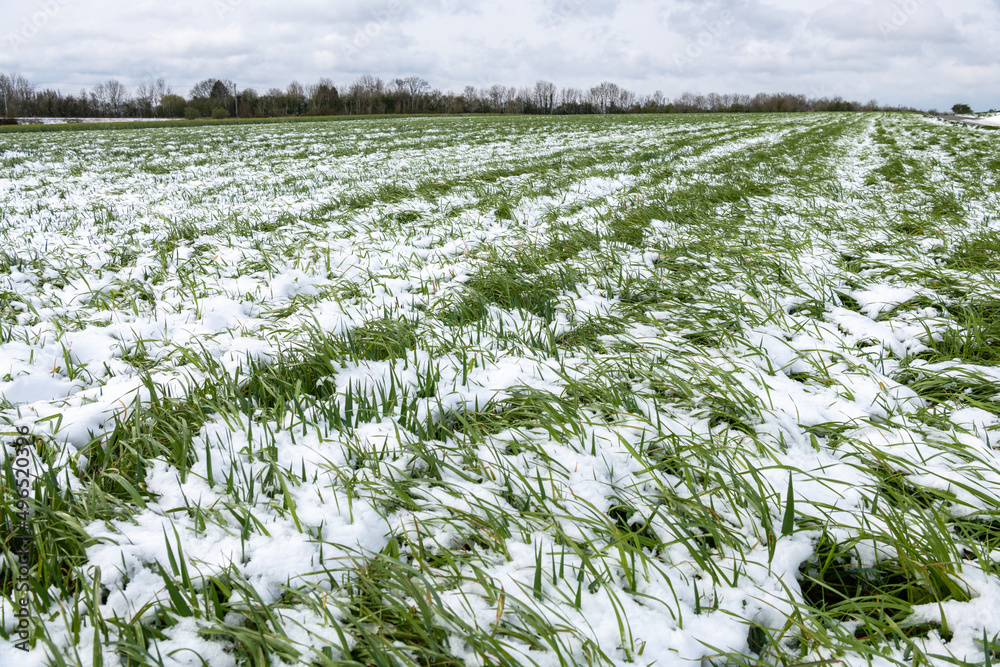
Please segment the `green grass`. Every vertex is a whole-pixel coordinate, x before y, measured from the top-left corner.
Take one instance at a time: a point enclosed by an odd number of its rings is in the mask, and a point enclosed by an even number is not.
[[[721,665],[958,664],[940,646],[975,646],[970,665],[997,661],[997,638],[932,612],[969,604],[971,582],[998,579],[1000,472],[994,453],[996,427],[952,420],[959,408],[1000,416],[993,375],[998,346],[995,233],[970,213],[994,206],[996,147],[988,136],[896,115],[810,115],[785,117],[403,118],[327,123],[196,123],[112,133],[0,134],[0,148],[36,151],[47,169],[32,185],[15,174],[24,162],[5,158],[0,171],[28,193],[2,210],[24,230],[4,233],[0,269],[30,277],[0,288],[0,344],[12,361],[6,383],[32,373],[92,388],[86,400],[106,402],[109,418],[80,450],[61,443],[80,404],[58,398],[33,408],[5,399],[4,423],[34,423],[32,576],[33,645],[53,652],[50,664],[163,664],[163,643],[194,622],[193,652],[204,641],[240,665],[605,665],[673,659]],[[862,293],[880,285],[924,290],[866,322]],[[86,174],[101,202],[75,208],[47,195]],[[114,352],[101,365],[88,361],[85,337],[104,331]],[[11,594],[15,556],[5,541],[0,588]],[[5,490],[0,523],[13,526],[16,504]],[[108,397],[121,386],[140,387],[118,406]],[[109,611],[130,595],[137,596],[124,616]],[[147,193],[142,208],[128,205],[130,191]],[[8,455],[4,488],[17,486]]]
[[[91,131],[131,129],[140,130],[154,128],[174,128],[263,125],[342,121],[354,121],[371,117],[343,115],[345,116],[317,116],[262,118],[202,119],[188,120],[163,120],[147,119],[140,121],[118,122],[91,122],[0,126],[0,133],[25,133]],[[413,116],[401,116],[407,118]]]

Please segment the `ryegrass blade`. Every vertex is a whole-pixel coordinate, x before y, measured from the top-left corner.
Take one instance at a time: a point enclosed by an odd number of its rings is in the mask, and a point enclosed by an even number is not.
[[[794,533],[795,527],[795,507],[793,481],[792,473],[790,471],[789,475],[788,486],[786,494],[786,503],[782,526],[782,536],[788,536]]]

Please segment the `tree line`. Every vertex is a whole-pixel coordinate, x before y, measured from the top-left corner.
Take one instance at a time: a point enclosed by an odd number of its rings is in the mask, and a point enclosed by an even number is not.
[[[485,87],[466,86],[461,93],[442,92],[417,75],[388,81],[367,73],[345,88],[339,88],[327,77],[307,86],[293,80],[285,89],[271,88],[264,92],[238,87],[232,80],[208,78],[195,85],[186,97],[176,94],[163,78],[137,86],[134,92],[114,78],[74,95],[36,86],[20,74],[0,74],[4,117],[109,118],[204,118],[403,114],[451,114],[474,113],[511,114],[600,114],[617,113],[782,112],[912,110],[881,106],[875,100],[863,104],[838,97],[811,98],[804,95],[787,93],[731,94],[682,94],[670,100],[660,91],[643,96],[607,80],[589,89],[559,88],[552,82],[539,81],[532,87],[516,87],[497,84]]]

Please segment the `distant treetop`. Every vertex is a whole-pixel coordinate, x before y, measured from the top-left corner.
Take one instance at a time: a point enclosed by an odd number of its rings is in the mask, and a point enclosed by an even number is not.
[[[461,93],[442,92],[417,75],[387,81],[367,73],[339,90],[328,77],[315,84],[303,85],[294,81],[284,89],[272,88],[260,94],[252,88],[239,88],[232,80],[208,78],[193,86],[187,99],[174,93],[163,79],[139,85],[135,94],[114,78],[75,95],[49,89],[40,90],[19,74],[0,75],[5,117],[165,117],[169,118],[322,116],[345,114],[451,114],[472,113],[557,115],[625,113],[790,112],[909,110],[880,106],[876,100],[863,103],[837,98],[812,98],[792,93],[724,94],[713,93],[705,95],[686,92],[670,100],[660,90],[644,97],[607,80],[588,89],[560,88],[550,81],[538,81],[534,86],[518,88],[497,83],[482,87],[466,86]],[[954,113],[972,113],[967,105],[955,105]]]

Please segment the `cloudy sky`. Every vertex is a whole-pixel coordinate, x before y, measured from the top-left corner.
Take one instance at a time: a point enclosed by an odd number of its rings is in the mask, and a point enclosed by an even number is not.
[[[439,89],[460,92],[464,86],[529,85],[540,79],[584,89],[608,79],[644,95],[659,90],[669,97],[689,92],[791,92],[942,110],[960,101],[982,110],[1000,107],[1000,0],[415,0],[280,0],[0,0],[0,71],[20,73],[38,85],[72,93],[115,77],[130,86],[161,77],[185,97],[194,83],[209,77],[232,79],[242,88],[286,87],[293,79],[307,85],[325,76],[344,87],[366,72],[389,80],[417,74]]]

